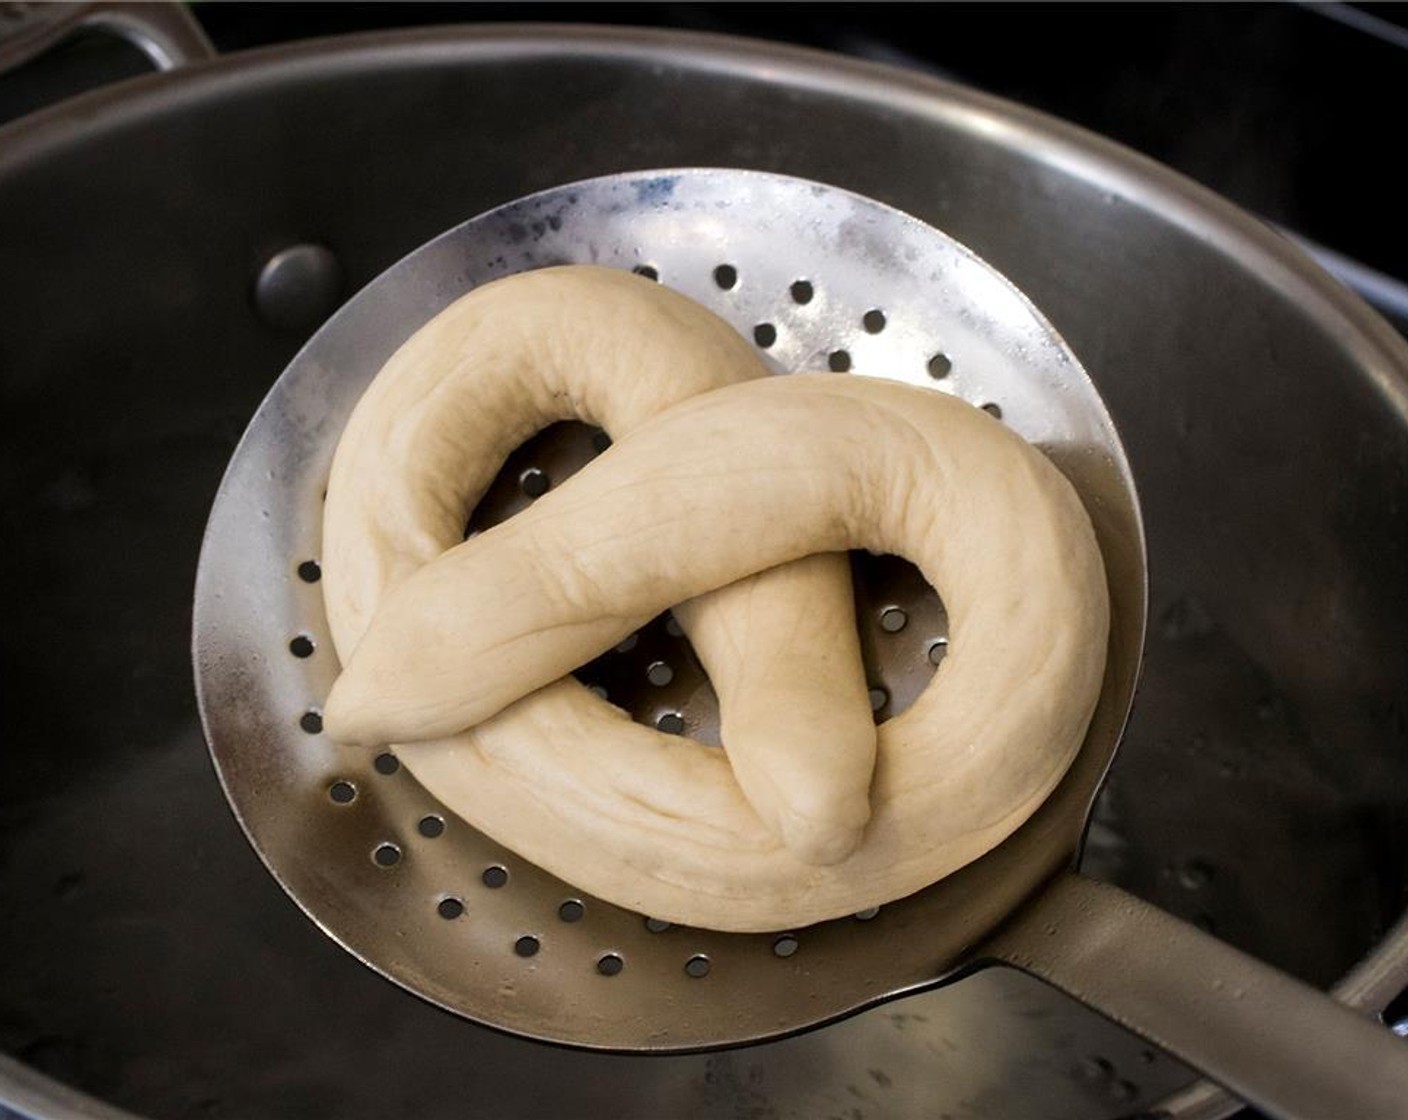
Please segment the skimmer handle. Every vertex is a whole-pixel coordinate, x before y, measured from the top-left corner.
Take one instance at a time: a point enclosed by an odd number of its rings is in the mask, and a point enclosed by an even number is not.
[[[984,946],[983,955],[1033,974],[1180,1058],[1267,1113],[1288,1120],[1325,1120],[1337,1116],[1362,1120],[1402,1120],[1408,1113],[1408,1045],[1377,1021],[1119,889],[1068,872],[1056,880]]]

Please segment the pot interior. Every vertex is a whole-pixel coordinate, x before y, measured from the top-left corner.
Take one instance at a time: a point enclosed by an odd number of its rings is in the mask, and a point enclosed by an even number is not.
[[[543,30],[415,35],[253,56],[96,95],[11,126],[0,145],[0,490],[11,606],[2,639],[10,690],[8,771],[0,785],[0,890],[8,915],[0,972],[0,1048],[98,1097],[155,1116],[668,1114],[1118,1116],[1147,1106],[1192,1077],[1183,1067],[1024,976],[994,971],[771,1046],[711,1056],[626,1060],[541,1048],[453,1020],[382,982],[313,929],[266,875],[225,808],[197,726],[189,663],[190,601],[201,532],[226,461],[253,408],[323,314],[413,247],[480,210],[555,183],[648,166],[744,166],[818,179],[897,205],[965,242],[1027,292],[1074,348],[1111,408],[1139,484],[1150,550],[1151,626],[1135,713],[1093,824],[1083,867],[1314,983],[1329,984],[1369,951],[1402,909],[1408,877],[1408,723],[1401,688],[1408,675],[1408,457],[1403,350],[1219,202],[1098,142],[949,86],[855,64],[719,41]],[[311,245],[288,298],[258,279],[278,254]]]

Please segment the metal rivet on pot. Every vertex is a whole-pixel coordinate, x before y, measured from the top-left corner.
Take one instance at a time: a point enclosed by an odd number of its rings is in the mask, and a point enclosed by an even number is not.
[[[256,311],[265,324],[279,330],[310,330],[321,324],[339,304],[344,286],[343,270],[335,255],[324,246],[313,244],[297,244],[279,251],[269,258],[259,271],[254,288],[253,298]]]

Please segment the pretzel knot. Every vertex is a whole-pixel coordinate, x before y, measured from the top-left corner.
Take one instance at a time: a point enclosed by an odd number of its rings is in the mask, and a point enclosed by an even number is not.
[[[624,272],[573,265],[521,274],[477,288],[426,324],[386,364],[355,409],[337,449],[327,495],[323,553],[325,605],[343,670],[325,706],[325,726],[334,739],[371,745],[391,742],[415,777],[454,813],[539,866],[608,901],[674,922],[727,930],[787,929],[877,906],[921,889],[989,850],[1019,826],[1050,793],[1079,749],[1099,695],[1110,618],[1104,571],[1091,524],[1071,485],[1041,454],[990,416],[946,394],[863,377],[813,374],[773,377],[730,326],[690,300]],[[875,728],[860,653],[845,549],[892,552],[910,559],[945,597],[952,650],[910,709]],[[673,606],[719,696],[724,752],[639,725],[567,674]],[[510,451],[534,432],[562,418],[602,425],[617,442],[605,454],[511,520],[462,542],[465,521]]]

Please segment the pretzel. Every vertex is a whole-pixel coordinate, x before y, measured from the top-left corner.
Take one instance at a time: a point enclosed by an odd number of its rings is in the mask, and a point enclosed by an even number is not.
[[[747,379],[684,400],[640,426],[531,509],[435,557],[363,604],[361,635],[325,707],[330,733],[355,742],[396,741],[408,767],[447,807],[534,863],[600,897],[665,920],[726,930],[777,930],[853,913],[911,894],[991,849],[1020,825],[1051,792],[1080,746],[1100,691],[1109,621],[1105,574],[1091,524],[1071,485],[1041,454],[984,412],[946,394],[868,378],[811,374]],[[904,555],[942,592],[950,617],[950,652],[914,705],[879,728],[869,822],[857,847],[826,864],[800,859],[751,806],[727,757],[660,737],[605,703],[583,703],[581,689],[560,679],[661,609],[806,557],[862,547]],[[776,620],[757,612],[761,637],[785,632]],[[826,771],[795,743],[798,770]]]
[[[730,326],[695,302],[631,273],[590,266],[563,266],[514,275],[473,290],[426,324],[387,362],[357,406],[336,450],[325,510],[323,557],[325,604],[336,651],[348,662],[381,599],[413,572],[463,540],[465,521],[512,449],[553,421],[576,419],[603,426],[612,437],[621,437],[670,405],[718,387],[768,375],[768,369]],[[802,861],[821,864],[841,859],[857,845],[867,820],[876,735],[859,654],[849,567],[843,554],[809,557],[682,605],[676,612],[720,698],[721,732],[728,759],[749,803],[770,830]],[[678,785],[714,750],[652,731],[646,737],[662,756],[660,781]],[[570,679],[556,694],[573,719],[614,717],[615,710]],[[753,619],[788,628],[806,653],[777,657]],[[582,636],[634,630],[651,616],[585,621]],[[536,735],[527,719],[507,722],[502,734]],[[325,712],[329,734],[344,732],[337,703]],[[799,740],[808,746],[805,759],[792,748]]]

